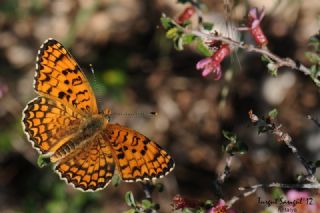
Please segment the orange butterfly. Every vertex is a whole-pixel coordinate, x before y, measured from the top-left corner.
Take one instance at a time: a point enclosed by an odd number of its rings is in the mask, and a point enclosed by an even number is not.
[[[34,88],[39,96],[29,102],[23,112],[23,117],[22,121],[25,133],[35,149],[54,164],[54,169],[60,177],[78,189],[86,191],[93,191],[102,189],[109,184],[116,168],[123,181],[129,182],[158,179],[166,175],[174,169],[174,160],[160,146],[143,135],[129,128],[124,127],[118,124],[111,124],[107,121],[111,111],[107,108],[102,112],[98,110],[96,99],[87,79],[79,66],[71,55],[60,43],[53,39],[48,39],[43,43],[38,52],[34,82]]]

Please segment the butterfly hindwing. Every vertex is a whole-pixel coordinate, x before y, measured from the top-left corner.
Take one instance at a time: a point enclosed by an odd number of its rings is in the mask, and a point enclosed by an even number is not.
[[[119,173],[123,181],[132,182],[134,181],[151,180],[163,177],[173,170],[174,166],[174,162],[172,158],[158,145],[143,135],[129,128],[127,128],[117,124],[107,124],[107,133],[112,148],[114,152],[114,157],[117,167]]]
[[[76,188],[80,189],[84,191],[94,191],[102,189],[106,187],[111,180],[113,175],[115,166],[110,146],[106,142],[101,135],[98,134],[96,137],[86,143],[84,146],[80,147],[76,150],[57,163],[55,167],[56,172],[60,175],[61,178],[66,180],[66,182],[72,184]]]

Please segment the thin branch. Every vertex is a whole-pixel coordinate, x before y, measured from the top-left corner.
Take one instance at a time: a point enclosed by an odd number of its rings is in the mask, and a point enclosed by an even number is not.
[[[315,176],[314,175],[316,171],[316,167],[311,164],[307,162],[305,158],[301,156],[297,149],[292,143],[292,137],[286,132],[282,129],[282,125],[280,124],[276,124],[274,120],[270,118],[265,119],[261,119],[250,110],[249,112],[249,116],[253,124],[257,124],[259,120],[260,120],[265,123],[263,127],[267,129],[265,132],[269,132],[275,136],[277,141],[280,142],[284,142],[287,146],[301,163],[305,168],[308,174],[303,177],[308,181],[312,183],[319,183]]]
[[[228,156],[226,159],[226,163],[225,165],[224,172],[214,181],[213,186],[214,184],[214,190],[215,194],[219,197],[223,197],[223,193],[222,192],[221,187],[227,177],[229,177],[229,176],[231,172],[231,165],[233,156],[229,155]]]
[[[152,202],[152,193],[154,189],[154,186],[148,182],[143,183],[142,181],[143,190],[145,194],[146,199],[147,199]]]
[[[290,58],[282,58],[269,51],[266,47],[262,48],[257,47],[246,43],[237,41],[225,36],[217,35],[210,33],[201,32],[196,30],[192,30],[188,33],[190,33],[203,39],[204,40],[219,40],[224,42],[234,47],[244,49],[249,52],[255,52],[268,57],[274,61],[277,65],[279,67],[289,67],[289,68],[303,72],[306,75],[310,75],[311,73],[309,69],[303,65],[297,62]]]
[[[320,127],[320,123],[318,119],[315,118],[310,115],[308,115],[307,118],[312,121],[319,127]]]

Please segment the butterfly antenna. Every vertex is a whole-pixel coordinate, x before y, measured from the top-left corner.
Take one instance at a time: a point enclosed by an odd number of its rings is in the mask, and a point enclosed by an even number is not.
[[[102,102],[103,90],[99,84],[98,85],[97,80],[96,78],[94,69],[92,64],[89,64],[90,70],[92,72],[93,78],[93,88],[96,93],[97,101],[98,106],[99,110],[102,110]]]

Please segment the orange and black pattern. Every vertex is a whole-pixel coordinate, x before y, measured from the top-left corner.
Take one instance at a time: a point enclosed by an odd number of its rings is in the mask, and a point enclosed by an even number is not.
[[[115,124],[110,124],[107,118],[110,114],[110,110],[106,109],[102,112],[98,111],[95,95],[84,74],[73,58],[61,44],[53,39],[48,39],[40,48],[37,59],[34,87],[39,96],[29,102],[23,112],[22,121],[25,133],[35,149],[50,161],[61,178],[78,189],[85,191],[93,191],[102,189],[108,185],[116,169],[123,180],[128,182],[148,180],[152,180],[163,177],[173,170],[174,163],[171,157],[158,145],[143,135],[131,129]]]
[[[131,129],[122,126],[117,124],[109,124],[107,127],[107,134],[112,147],[114,151],[116,163],[120,174],[123,180],[129,182],[146,180],[150,180],[160,178],[164,176],[170,172],[174,167],[174,163],[171,157],[158,145],[143,135]]]
[[[87,79],[77,63],[64,47],[54,39],[48,39],[41,47],[38,53],[36,68],[36,73],[34,87],[37,92],[41,95],[53,98],[67,105],[72,106],[77,110],[89,113],[98,113],[98,111],[95,97]]]
[[[93,191],[104,188],[111,180],[114,172],[115,167],[110,146],[107,143],[103,138],[99,135],[91,141],[84,146],[78,149],[63,159],[56,165],[55,169],[59,174],[63,178],[67,180],[67,182],[72,183],[76,188],[80,188],[86,191]]]
[[[81,122],[82,116],[73,111],[72,109],[57,101],[52,100],[45,97],[37,97],[27,104],[23,114],[24,114],[22,122],[23,122],[24,128],[28,136],[34,147],[42,154],[52,153],[56,151],[62,145],[68,141],[77,130],[77,128]]]

